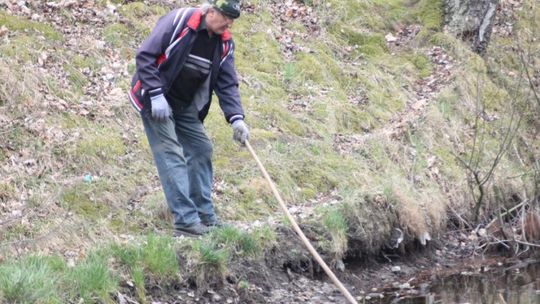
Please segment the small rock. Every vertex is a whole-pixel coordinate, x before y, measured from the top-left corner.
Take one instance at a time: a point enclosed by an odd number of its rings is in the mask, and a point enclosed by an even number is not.
[[[125,296],[119,292],[117,294],[118,303],[121,304],[127,304],[127,301]]]
[[[486,229],[482,228],[478,230],[478,234],[479,236],[484,237],[487,235]]]
[[[346,271],[345,270],[345,266],[342,260],[338,260],[337,262],[336,260],[336,266],[335,264],[336,269],[342,272]]]
[[[431,241],[431,237],[429,233],[427,232],[423,232],[418,238],[421,244],[424,246],[427,244],[427,241]]]
[[[388,42],[393,42],[397,41],[397,39],[393,34],[389,33],[385,36],[385,40]]]
[[[392,268],[391,266],[391,271],[395,273],[401,272],[401,270],[400,266],[393,266]]]
[[[68,268],[72,268],[75,267],[75,262],[73,258],[69,258],[67,261],[67,263],[66,263]]]
[[[400,287],[398,288],[403,289],[410,289],[411,287],[412,286],[408,283],[404,283],[398,286]]]
[[[366,298],[366,299],[371,298],[369,299],[374,298],[380,298],[380,299],[384,298],[384,295],[381,293],[371,293],[367,295]]]

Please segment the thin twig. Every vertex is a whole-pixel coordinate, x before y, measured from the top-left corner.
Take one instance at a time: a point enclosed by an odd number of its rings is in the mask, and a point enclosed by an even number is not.
[[[524,240],[527,241],[528,241],[526,236],[525,225],[525,206],[527,205],[523,204],[522,203],[521,212],[521,220],[520,218],[521,225],[521,229],[523,236]]]
[[[499,297],[503,304],[507,304],[507,303],[501,293],[498,293]]]
[[[540,249],[540,244],[536,244],[523,241],[517,240],[513,240],[516,242],[520,244],[526,245],[534,247],[539,247]]]
[[[457,218],[464,223],[466,227],[470,228],[472,227],[466,220],[461,217],[455,209],[451,206],[449,206],[450,209]]]
[[[524,200],[519,204],[513,207],[505,212],[499,215],[501,216],[501,217],[506,215],[515,210],[521,207],[524,203],[528,202],[528,200]],[[498,220],[500,218],[496,217],[498,218],[493,219],[485,228],[486,230]]]

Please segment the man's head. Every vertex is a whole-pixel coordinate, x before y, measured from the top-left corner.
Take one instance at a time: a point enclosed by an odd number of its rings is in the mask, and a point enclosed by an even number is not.
[[[210,6],[206,15],[206,25],[208,30],[216,34],[220,35],[226,30],[230,28],[234,22],[234,20],[240,16],[240,0],[207,0]]]
[[[216,9],[222,13],[222,14],[231,19],[235,19],[239,17],[240,15],[240,0],[208,0],[208,3],[212,5],[212,7]]]

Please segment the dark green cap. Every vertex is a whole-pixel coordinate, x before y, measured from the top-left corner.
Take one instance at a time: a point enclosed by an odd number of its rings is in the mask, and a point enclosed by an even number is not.
[[[228,17],[234,19],[238,18],[240,15],[240,0],[208,0],[209,3],[215,8]]]

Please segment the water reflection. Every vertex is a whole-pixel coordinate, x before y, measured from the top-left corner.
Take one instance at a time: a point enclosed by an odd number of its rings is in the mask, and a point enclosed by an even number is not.
[[[437,281],[423,291],[413,291],[422,295],[394,295],[392,299],[385,303],[414,304],[457,303],[463,304],[467,303],[474,304],[494,304],[498,303],[517,304],[540,304],[540,263],[536,262],[533,264],[523,264],[506,267],[502,267],[492,270],[485,270],[479,273],[464,273],[444,278]]]

